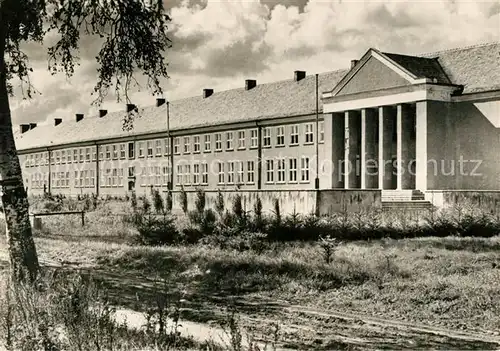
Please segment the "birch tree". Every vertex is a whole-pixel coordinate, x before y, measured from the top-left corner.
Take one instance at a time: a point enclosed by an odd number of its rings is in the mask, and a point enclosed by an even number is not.
[[[29,79],[31,70],[29,62],[29,54],[23,50],[24,44],[31,42],[42,44],[49,33],[57,35],[55,43],[47,51],[48,67],[53,74],[62,73],[71,78],[77,64],[80,40],[83,35],[93,36],[102,43],[96,55],[97,65],[97,80],[94,88],[95,104],[100,105],[111,88],[115,91],[117,101],[126,100],[130,102],[128,94],[131,85],[137,82],[136,75],[146,76],[146,85],[153,95],[162,94],[161,79],[167,77],[165,54],[170,45],[167,35],[167,25],[170,20],[165,11],[162,0],[0,0],[0,175],[11,271],[13,281],[35,281],[39,271],[39,264],[29,219],[29,206],[22,176],[20,164],[13,136],[9,98],[14,92],[13,81],[19,82],[23,96],[29,99],[34,91]]]

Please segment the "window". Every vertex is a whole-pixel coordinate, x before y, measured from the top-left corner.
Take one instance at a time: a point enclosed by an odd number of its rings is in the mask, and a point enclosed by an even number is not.
[[[196,153],[199,153],[200,151],[200,136],[194,136],[194,150],[192,150]]]
[[[74,186],[75,188],[79,187],[79,181],[78,177],[79,179],[78,174],[79,174],[78,171],[74,171]]]
[[[156,156],[161,156],[162,154],[162,140],[157,140],[155,141],[156,147]]]
[[[144,143],[145,142],[141,141],[137,144],[140,144],[138,145],[139,151],[139,157],[144,157]]]
[[[202,184],[208,184],[208,165],[206,161],[205,161],[201,164],[202,170]]]
[[[245,131],[239,131],[238,134],[238,149],[245,149]]]
[[[174,138],[174,154],[180,154],[180,139],[181,138],[178,137]]]
[[[112,145],[113,154],[113,158],[114,160],[118,159],[118,145],[114,144],[115,145]]]
[[[210,152],[211,150],[211,135],[208,134],[204,136],[204,151],[206,152]]]
[[[155,180],[154,182],[155,186],[160,186],[161,184],[161,178],[162,180],[161,173],[161,167],[157,166],[156,166],[154,170],[155,170]]]
[[[324,121],[320,121],[318,124],[318,129],[319,127],[318,134],[319,132],[318,141],[319,143],[323,143],[324,141]],[[378,125],[377,123],[376,125]]]
[[[250,132],[250,148],[257,148],[258,146],[258,130],[256,129],[252,129]]]
[[[266,160],[266,173],[267,177],[266,180],[269,184],[270,183],[274,182],[274,161],[272,160]]]
[[[255,167],[254,161],[247,161],[247,182],[250,183],[254,183],[255,181],[255,171],[254,167]]]
[[[266,127],[267,128],[263,128],[263,147],[270,147],[271,145],[271,129]]]
[[[128,167],[128,177],[134,177],[135,175],[135,167],[131,166],[133,167]]]
[[[168,185],[168,184],[170,180],[170,165],[168,162],[167,166],[163,166],[162,168],[163,178],[163,182],[162,180],[163,185]]]
[[[226,150],[233,150],[233,132],[227,132],[226,135]]]
[[[111,158],[111,150],[109,145],[108,144],[105,148],[105,156],[106,160],[110,160]]]
[[[299,125],[294,125],[290,126],[290,145],[298,145],[299,143]]]
[[[305,143],[312,143],[314,142],[313,127],[313,123],[307,123],[305,126]]]
[[[120,144],[120,159],[125,159],[126,157],[126,144],[122,144],[124,143]]]
[[[222,162],[218,162],[218,184],[224,184],[224,175],[225,177],[224,168],[224,163]]]
[[[170,140],[171,139],[167,138],[165,139],[164,140],[164,147],[165,145],[164,151],[165,149],[164,154],[168,156],[169,154],[170,156]]]
[[[234,183],[234,161],[229,161],[228,164],[228,176],[227,183],[230,184]]]
[[[282,183],[286,182],[285,181],[285,159],[278,159],[277,162],[277,182]]]
[[[56,151],[55,154],[55,164],[60,164],[60,151]],[[28,164],[29,166],[29,163]]]
[[[96,161],[97,155],[97,148],[98,147],[94,146],[90,149],[92,149],[92,160],[95,161]]]
[[[74,163],[78,162],[78,149],[73,149],[73,161]]]
[[[61,164],[65,164],[66,162],[66,152],[67,151],[63,150],[61,152]],[[33,160],[33,155],[30,155],[30,166],[33,166],[34,165]]]
[[[184,140],[184,149],[183,153],[185,154],[189,154],[190,152],[190,137],[188,136],[189,137],[184,137],[183,142]]]
[[[123,176],[124,172],[122,167],[121,169],[117,170],[119,171],[118,180],[118,184],[119,186],[123,186]]]
[[[290,158],[289,161],[289,182],[297,182],[297,158]]]
[[[220,133],[216,133],[215,136],[215,151],[222,151],[222,134]]]
[[[244,165],[243,161],[238,161],[237,178],[237,184],[242,184],[244,181]]]
[[[85,160],[88,162],[92,161],[91,160],[91,151],[90,147],[89,147],[85,149]]]
[[[83,162],[84,160],[84,150],[85,149],[81,148],[79,150],[79,162]]]
[[[131,159],[135,157],[135,144],[133,142],[129,142],[128,145],[128,157]]]
[[[147,141],[147,155],[148,157],[152,157],[153,155],[153,141],[151,140],[149,141]]]
[[[194,164],[193,167],[193,183],[194,185],[198,185],[200,181],[200,164]]]
[[[276,128],[276,146],[284,146],[285,144],[285,131],[284,133],[285,128],[282,126],[280,126]]]
[[[186,185],[190,185],[191,183],[191,178],[190,180],[191,174],[191,166],[190,164],[186,164],[184,168],[185,168],[184,175],[184,184]]]
[[[36,154],[35,157],[35,165],[38,166],[39,166],[40,162],[39,164],[39,154]]]
[[[308,182],[309,180],[309,158],[304,156],[303,156],[301,160],[301,181],[304,182]]]

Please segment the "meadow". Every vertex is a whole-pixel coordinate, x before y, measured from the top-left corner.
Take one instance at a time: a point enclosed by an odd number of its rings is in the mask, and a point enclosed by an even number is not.
[[[115,331],[101,334],[101,345],[112,334],[138,349],[168,349],[221,349],[240,350],[242,335],[251,335],[250,339],[285,349],[385,349],[418,348],[449,349],[497,349],[500,342],[499,331],[500,232],[497,214],[479,213],[477,209],[461,207],[442,212],[422,215],[370,213],[341,214],[333,218],[314,219],[294,214],[279,214],[279,208],[271,216],[238,213],[238,204],[212,214],[203,206],[196,206],[199,211],[172,214],[164,203],[160,212],[152,198],[148,206],[148,200],[102,201],[93,207],[81,201],[70,206],[89,206],[84,228],[78,216],[56,216],[43,218],[43,228],[35,232],[38,251],[48,281],[52,281],[40,304],[60,306],[62,290],[68,297],[83,289],[87,300],[100,300],[91,294],[106,296],[104,306],[138,311],[149,317],[149,328],[127,333],[109,321],[107,312],[92,317]],[[204,344],[176,333],[152,333],[164,316],[172,319],[226,327],[230,330],[226,345]],[[0,243],[0,261],[6,268],[7,258],[4,240]],[[40,209],[57,205],[47,205],[40,199],[32,204]],[[54,313],[52,324],[68,324]],[[32,340],[43,340],[43,332],[32,332]],[[81,328],[91,334],[92,327]],[[201,229],[212,231],[204,236]],[[8,320],[3,309],[2,321]],[[80,349],[95,349],[95,342],[87,348]],[[71,342],[79,344],[75,335]],[[285,237],[288,232],[294,240]]]

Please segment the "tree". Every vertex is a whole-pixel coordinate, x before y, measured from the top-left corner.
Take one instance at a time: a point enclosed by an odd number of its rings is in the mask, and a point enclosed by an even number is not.
[[[22,49],[24,44],[32,42],[42,44],[48,32],[58,35],[55,44],[48,48],[48,67],[53,74],[62,72],[71,78],[78,58],[76,54],[82,35],[94,36],[103,43],[96,57],[98,65],[96,86],[93,93],[96,97],[94,103],[100,105],[113,86],[118,102],[124,99],[130,104],[128,92],[131,86],[138,83],[135,77],[139,72],[147,78],[147,87],[153,95],[162,93],[160,80],[167,77],[165,51],[171,46],[167,34],[167,24],[170,20],[164,9],[162,0],[0,0],[0,174],[2,189],[2,202],[5,213],[12,280],[17,281],[34,281],[40,269],[29,220],[29,206],[13,135],[9,99],[14,92],[12,81],[17,78],[21,84],[23,98],[30,98],[35,91],[30,83],[29,76],[31,69],[28,56]]]

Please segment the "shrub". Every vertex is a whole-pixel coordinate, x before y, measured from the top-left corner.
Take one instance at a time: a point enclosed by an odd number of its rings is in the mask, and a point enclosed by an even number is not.
[[[165,209],[165,205],[164,204],[163,199],[160,194],[159,190],[155,189],[153,189],[152,192],[153,206],[157,214],[161,214],[164,213]]]
[[[225,210],[224,202],[224,198],[222,194],[219,189],[217,194],[215,206],[215,209],[220,218],[222,218],[224,214],[224,208]]]
[[[172,192],[169,190],[166,195],[165,208],[166,206],[166,212],[169,213],[171,212],[173,207]]]
[[[137,243],[144,245],[166,245],[179,244],[183,242],[182,237],[178,231],[175,224],[175,217],[168,215],[154,215],[150,214],[141,216],[137,221],[136,226],[138,232]]]
[[[181,186],[180,199],[181,207],[184,214],[188,214],[188,202],[187,193],[184,188],[185,187]]]

